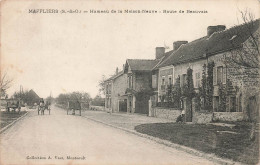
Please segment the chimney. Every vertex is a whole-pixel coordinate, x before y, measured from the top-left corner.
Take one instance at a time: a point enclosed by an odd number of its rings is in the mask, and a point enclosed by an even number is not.
[[[177,41],[173,42],[173,50],[176,51],[182,44],[186,44],[189,42],[187,41]]]
[[[116,69],[116,76],[118,73],[118,66]]]
[[[163,47],[156,47],[156,59],[159,59],[164,56],[165,52],[165,48]]]
[[[222,31],[226,29],[226,26],[224,25],[217,25],[215,26],[208,26],[207,29],[207,36],[209,37],[210,36],[215,32]]]

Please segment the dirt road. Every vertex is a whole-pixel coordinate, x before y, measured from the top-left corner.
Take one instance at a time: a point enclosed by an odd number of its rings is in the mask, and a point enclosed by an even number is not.
[[[26,117],[19,121],[13,126],[1,134],[1,154],[0,156],[1,160],[0,165],[10,164],[96,164],[194,164],[213,164],[213,163],[205,159],[191,155],[181,151],[161,145],[147,139],[101,124],[89,120],[83,117],[70,115],[66,115],[66,111],[53,107],[50,115],[39,116],[36,111],[29,112],[29,113]]]

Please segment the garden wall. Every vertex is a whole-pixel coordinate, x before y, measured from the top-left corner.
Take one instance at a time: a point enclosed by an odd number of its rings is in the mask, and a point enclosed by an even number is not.
[[[92,110],[105,111],[105,107],[103,106],[95,106],[91,105],[89,106],[90,110]]]
[[[211,122],[213,117],[213,113],[211,112],[198,112],[194,111],[193,114],[192,122],[195,123],[201,124],[205,123],[209,123]]]
[[[175,109],[166,108],[152,107],[151,109],[152,113],[151,111],[151,116],[160,118],[169,119],[173,121],[174,122],[176,121],[177,117],[181,114],[181,110]]]
[[[243,112],[214,112],[213,115],[213,121],[240,121],[244,120],[244,116]]]

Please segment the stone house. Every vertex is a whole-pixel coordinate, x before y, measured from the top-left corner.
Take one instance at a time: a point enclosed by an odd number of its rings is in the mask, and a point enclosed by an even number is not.
[[[250,41],[250,34],[259,32],[259,20],[256,20],[249,30],[247,24],[240,25],[226,30],[224,25],[210,26],[207,29],[207,35],[203,37],[188,43],[184,41],[177,42],[177,46],[174,44],[174,49],[171,54],[162,61],[153,70],[153,77],[157,77],[157,97],[156,101],[161,102],[166,102],[163,97],[168,86],[175,83],[175,79],[179,76],[181,88],[185,84],[186,80],[187,69],[190,68],[193,70],[193,82],[196,92],[201,85],[201,81],[203,68],[204,64],[208,65],[210,62],[214,62],[213,75],[213,83],[214,87],[213,92],[213,120],[242,120],[247,118],[248,114],[247,106],[249,97],[256,94],[258,91],[258,69],[245,67],[239,68],[231,64],[230,56],[232,56],[232,52],[236,51],[242,47],[245,43]],[[220,99],[223,95],[223,91],[220,95],[220,85],[224,86],[225,92],[225,102],[224,100],[225,107],[220,110],[220,104],[223,104]]]
[[[152,91],[152,70],[160,60],[161,59],[155,59],[151,60],[145,59],[127,59],[125,65],[124,72],[127,76],[127,88],[125,92],[125,94],[127,97],[127,112],[130,113],[135,113],[148,114],[148,108],[149,110],[148,102],[150,98],[150,94]]]
[[[115,75],[114,75],[105,81],[105,110],[111,112],[125,112],[127,111],[126,102],[127,101],[126,96],[124,96],[126,88],[127,88],[127,76],[128,75],[124,74],[123,70],[119,72],[117,67],[116,71]]]
[[[210,38],[210,43],[208,46],[208,52],[206,53],[208,62],[214,62],[213,77],[213,83],[214,87],[213,96],[213,103],[214,119],[219,120],[242,120],[246,119],[250,116],[249,103],[249,98],[258,95],[259,91],[259,69],[254,67],[241,64],[234,63],[235,58],[243,58],[249,48],[250,52],[256,49],[251,47],[252,43],[252,37],[257,37],[259,43],[259,19],[253,22],[233,27],[229,29],[212,34]],[[246,58],[251,60],[252,57],[249,53]],[[225,102],[221,102],[221,98],[226,97]],[[220,108],[221,104],[226,105],[222,109]],[[221,90],[225,92],[221,95]],[[259,53],[256,57],[259,58]]]

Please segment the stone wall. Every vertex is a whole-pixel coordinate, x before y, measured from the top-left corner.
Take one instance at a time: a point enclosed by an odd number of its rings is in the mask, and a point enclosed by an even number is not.
[[[245,119],[245,116],[243,112],[214,112],[213,115],[213,121],[241,121]]]
[[[105,107],[103,106],[96,106],[90,105],[89,109],[90,107],[90,110],[92,110],[105,111]]]
[[[229,62],[230,61],[229,59],[231,56],[230,52],[224,52],[226,53],[222,53],[209,57],[209,62],[210,62],[214,61],[215,65],[215,68],[219,66],[222,66],[226,68],[226,81],[232,83],[230,84],[234,89],[232,94],[232,91],[229,95],[238,99],[239,99],[241,95],[241,104],[236,101],[236,109],[237,111],[241,111],[245,114],[246,114],[249,98],[249,97],[257,95],[259,91],[259,74],[258,69],[246,68],[239,67]],[[226,111],[229,112],[230,110],[228,106],[229,104],[228,99],[227,101],[227,107]],[[216,84],[214,88],[215,91],[218,87]]]
[[[208,123],[212,122],[213,113],[211,112],[198,112],[194,111],[193,114],[192,122],[195,123],[201,124]]]
[[[181,110],[165,108],[153,107],[152,108],[152,116],[160,118],[169,119],[173,121],[174,122],[176,121],[177,117],[181,114]]]

